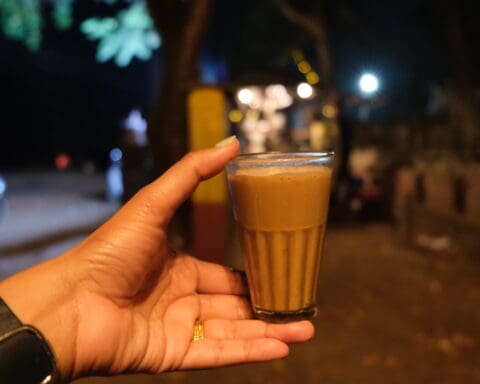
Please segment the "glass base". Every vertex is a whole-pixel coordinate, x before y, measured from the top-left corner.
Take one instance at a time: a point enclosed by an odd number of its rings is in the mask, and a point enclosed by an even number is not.
[[[293,311],[277,311],[265,310],[254,306],[254,311],[255,315],[258,319],[263,320],[268,322],[279,323],[283,323],[297,321],[301,320],[310,319],[316,316],[317,312],[317,306],[312,306],[310,307]]]

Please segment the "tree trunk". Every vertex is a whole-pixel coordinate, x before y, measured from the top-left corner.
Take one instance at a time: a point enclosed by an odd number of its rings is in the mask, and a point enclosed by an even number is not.
[[[192,0],[183,2],[178,0],[149,0],[148,3],[157,28],[161,34],[165,56],[163,79],[158,97],[153,106],[149,119],[149,138],[155,164],[155,171],[157,175],[163,172],[186,153],[188,148],[188,132],[186,114],[186,100],[190,87],[198,81],[198,60],[202,43],[207,27],[208,18],[213,0]]]
[[[450,46],[456,73],[455,95],[457,99],[457,103],[454,107],[454,111],[462,126],[462,130],[464,151],[468,160],[478,156],[477,149],[479,137],[480,120],[474,103],[475,91],[473,79],[473,73],[474,69],[472,57],[472,49],[468,45],[464,35],[459,4],[451,0],[442,0],[440,4],[441,15],[445,18],[447,35]]]
[[[158,176],[165,171],[185,154],[188,149],[187,105],[186,101],[188,93],[193,84],[198,83],[198,62],[201,46],[207,27],[208,19],[213,0],[148,0],[149,9],[156,26],[162,37],[164,54],[164,69],[163,78],[157,99],[154,104],[149,117],[148,133],[150,146],[154,161],[154,177]],[[191,243],[191,213],[190,206],[187,202],[180,208],[171,224],[171,230],[174,247],[182,248]]]

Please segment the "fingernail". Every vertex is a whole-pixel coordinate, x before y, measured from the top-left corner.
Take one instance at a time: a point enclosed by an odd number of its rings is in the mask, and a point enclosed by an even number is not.
[[[237,139],[235,135],[233,135],[219,142],[214,146],[216,147],[223,147],[228,146],[235,142]]]

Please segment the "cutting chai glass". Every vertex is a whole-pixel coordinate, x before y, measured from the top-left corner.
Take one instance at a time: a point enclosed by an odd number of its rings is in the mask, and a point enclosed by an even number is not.
[[[269,153],[238,155],[227,164],[227,175],[242,252],[245,262],[253,310],[257,318],[272,322],[285,322],[311,318],[317,313],[316,299],[317,283],[326,225],[331,187],[333,152],[313,152],[279,153]]]

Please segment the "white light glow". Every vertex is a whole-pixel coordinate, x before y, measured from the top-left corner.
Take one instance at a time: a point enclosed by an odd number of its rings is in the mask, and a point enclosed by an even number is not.
[[[122,160],[123,154],[120,148],[115,148],[111,150],[109,154],[110,160],[113,162],[118,162]]]
[[[237,95],[237,96],[239,100],[242,104],[248,104],[252,103],[254,96],[252,90],[251,90],[247,88],[242,88],[244,89],[240,89]]]
[[[2,198],[6,191],[7,187],[6,181],[0,176],[0,199]]]
[[[311,97],[313,94],[313,89],[308,83],[304,82],[301,83],[297,85],[297,93],[299,97],[303,99],[307,99]]]
[[[372,94],[376,92],[378,90],[379,86],[379,81],[377,76],[371,73],[364,73],[360,78],[359,83],[359,87],[361,91],[365,94]]]
[[[289,94],[285,86],[281,84],[274,84],[266,87],[265,89],[265,93],[267,101],[270,101],[270,106],[273,110],[286,108],[292,104],[292,98]]]
[[[147,128],[147,121],[143,117],[141,111],[137,109],[133,109],[128,116],[124,121],[123,128],[130,133],[129,134],[134,144],[138,146],[144,147],[148,145]]]

